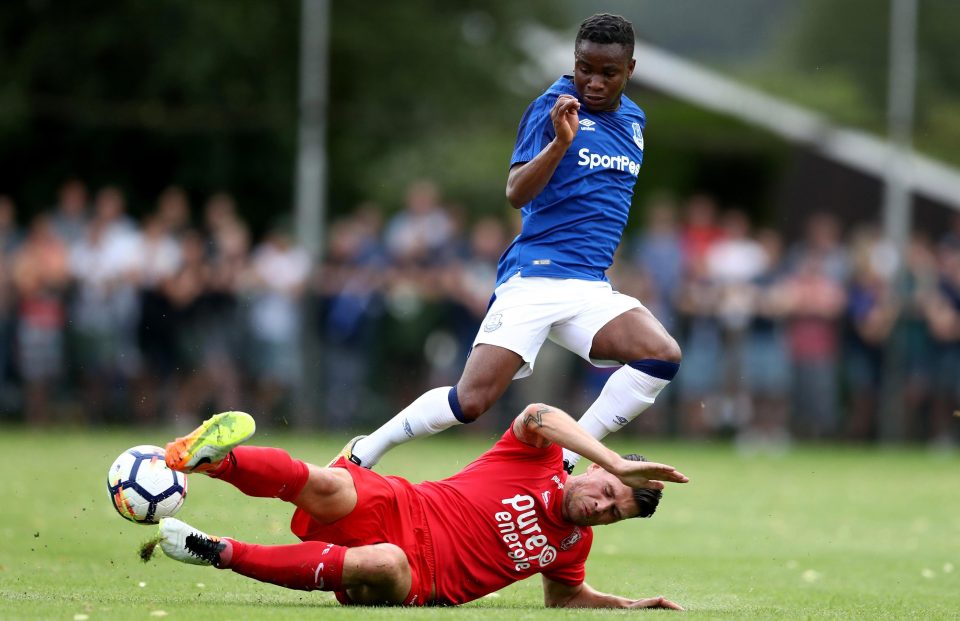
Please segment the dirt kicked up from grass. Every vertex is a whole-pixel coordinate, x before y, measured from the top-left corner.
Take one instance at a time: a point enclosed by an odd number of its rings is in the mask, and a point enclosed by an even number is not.
[[[143,563],[149,562],[152,558],[155,550],[161,540],[161,536],[157,535],[140,544],[138,551],[138,556]]]

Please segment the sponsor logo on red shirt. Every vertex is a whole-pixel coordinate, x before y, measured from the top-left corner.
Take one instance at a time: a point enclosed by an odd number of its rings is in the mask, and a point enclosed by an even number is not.
[[[515,571],[519,572],[530,568],[532,562],[537,561],[541,567],[546,564],[541,557],[547,543],[547,537],[543,534],[537,518],[534,498],[529,495],[516,494],[515,496],[501,500],[502,504],[510,508],[510,510],[496,512],[494,516],[503,541],[508,545],[508,556],[513,563]],[[556,550],[548,546],[553,552],[546,562],[551,562],[556,557]]]

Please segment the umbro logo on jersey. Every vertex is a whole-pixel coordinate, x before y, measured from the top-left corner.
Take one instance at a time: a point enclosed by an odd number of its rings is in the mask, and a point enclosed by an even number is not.
[[[581,127],[584,131],[596,131],[596,122],[590,119],[580,119],[579,123]]]

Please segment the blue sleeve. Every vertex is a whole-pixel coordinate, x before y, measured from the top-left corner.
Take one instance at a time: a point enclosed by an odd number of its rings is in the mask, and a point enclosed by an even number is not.
[[[510,162],[511,166],[529,161],[538,155],[543,149],[554,137],[553,123],[550,119],[550,111],[557,98],[556,96],[542,96],[534,101],[529,105],[520,122],[514,150]]]

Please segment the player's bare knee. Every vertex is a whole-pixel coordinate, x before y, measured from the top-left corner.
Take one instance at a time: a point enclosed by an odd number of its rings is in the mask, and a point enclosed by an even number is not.
[[[632,356],[628,359],[635,360],[651,359],[680,364],[682,355],[679,345],[675,339],[665,332],[663,334],[649,335],[634,344],[632,348]]]
[[[484,414],[492,405],[496,399],[496,397],[489,395],[487,390],[478,390],[458,391],[457,395],[460,411],[464,419],[470,421],[474,421]]]
[[[381,543],[348,549],[348,563],[355,578],[351,588],[346,591],[353,602],[362,605],[390,605],[402,603],[412,586],[412,572],[406,554],[398,546],[388,543]]]
[[[648,357],[655,359],[679,364],[682,358],[682,354],[680,346],[674,338],[668,336],[660,342],[660,346],[654,354]]]
[[[336,493],[344,483],[330,468],[321,467],[311,464],[307,464],[308,468],[308,478],[302,493],[317,496],[324,496]]]
[[[400,547],[389,543],[371,545],[371,552],[366,562],[370,577],[381,584],[393,584],[408,579],[410,572],[409,562],[405,553]]]
[[[336,520],[350,513],[356,505],[357,497],[355,485],[348,471],[342,468],[323,468],[308,463],[308,476],[306,484],[294,500],[294,504],[316,519],[326,522]]]

